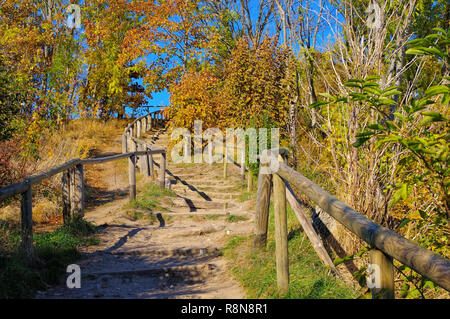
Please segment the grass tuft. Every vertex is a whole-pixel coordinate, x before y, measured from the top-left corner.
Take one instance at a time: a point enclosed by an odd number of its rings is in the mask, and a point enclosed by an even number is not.
[[[340,299],[356,298],[359,294],[352,288],[348,287],[340,280],[331,275],[330,270],[322,264],[301,228],[292,211],[288,207],[288,226],[290,234],[288,244],[289,250],[290,284],[288,294],[283,298],[294,299],[321,299],[325,298]],[[224,257],[233,261],[232,275],[239,281],[246,291],[248,298],[280,298],[277,289],[274,230],[273,207],[271,207],[269,225],[268,242],[266,248],[258,250],[252,249],[252,237],[237,236],[232,238],[223,250]]]
[[[134,200],[126,204],[125,208],[143,209],[152,211],[156,210],[160,210],[164,211],[168,209],[161,207],[159,198],[164,197],[175,197],[176,195],[172,190],[162,189],[156,184],[151,182],[145,185],[144,189],[141,194],[137,196]]]
[[[237,222],[244,221],[248,220],[248,218],[244,216],[239,215],[235,215],[231,214],[232,215],[227,215],[227,222],[232,223]]]

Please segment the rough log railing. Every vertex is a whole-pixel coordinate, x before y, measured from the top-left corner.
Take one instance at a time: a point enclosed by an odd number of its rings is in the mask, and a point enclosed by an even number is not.
[[[122,136],[122,152],[125,153],[130,150],[134,151],[156,151],[151,144],[145,142],[139,139],[141,135],[155,127],[160,126],[165,124],[167,120],[162,109],[137,118],[126,127]],[[161,188],[166,188],[166,182],[165,175],[167,155],[165,149],[164,152],[157,153],[151,152],[144,156],[139,156],[133,159],[129,158],[129,165],[130,171],[133,166],[139,166],[141,172],[145,177],[154,176],[154,165],[153,154],[161,154],[161,158],[159,178],[159,183]],[[135,195],[136,191],[136,183],[135,176],[130,175],[130,196]]]
[[[435,283],[450,292],[450,260],[422,247],[416,243],[370,220],[333,196],[295,170],[284,164],[288,154],[288,149],[274,149],[265,152],[260,156],[262,168],[278,160],[278,171],[263,175],[260,168],[257,193],[254,240],[254,247],[264,247],[267,240],[267,230],[271,191],[273,186],[275,225],[277,281],[279,293],[283,294],[288,291],[289,283],[289,272],[287,238],[286,197],[300,221],[314,248],[326,265],[330,265],[331,260],[322,245],[317,242],[317,235],[312,227],[305,213],[305,209],[292,190],[291,185],[307,197],[336,220],[367,243],[370,247],[370,262],[372,270],[376,272],[374,277],[379,279],[372,286],[372,298],[394,298],[394,272],[393,259],[397,260]]]
[[[74,159],[44,172],[26,178],[21,182],[10,185],[0,188],[0,201],[4,200],[16,195],[21,195],[21,223],[22,237],[21,248],[27,257],[31,260],[34,256],[33,251],[33,231],[32,208],[32,186],[59,173],[62,173],[62,189],[63,219],[65,223],[70,217],[83,216],[85,204],[84,201],[84,165],[89,165],[118,160],[124,158],[128,158],[129,167],[130,201],[136,197],[136,158],[150,158],[153,165],[153,155],[161,154],[160,173],[160,187],[165,188],[165,170],[166,150],[162,149],[153,149],[151,145],[136,139],[132,135],[132,129],[140,136],[142,132],[149,130],[153,127],[164,124],[165,120],[163,111],[155,111],[139,118],[133,121],[125,130],[122,141],[127,140],[129,138],[134,146],[130,152],[127,147],[122,149],[123,153],[116,155],[87,159]],[[145,173],[144,165],[141,164],[140,170],[147,177],[154,175],[152,170]],[[140,149],[135,148],[138,143],[147,146]]]

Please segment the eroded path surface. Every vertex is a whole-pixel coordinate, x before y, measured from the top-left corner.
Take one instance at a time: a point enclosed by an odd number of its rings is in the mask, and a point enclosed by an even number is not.
[[[232,235],[246,235],[251,233],[253,217],[249,201],[241,201],[242,183],[239,178],[239,167],[229,164],[229,177],[223,178],[223,166],[216,164],[175,164],[169,161],[167,167],[167,176],[171,181],[171,188],[176,194],[159,198],[158,208],[153,210],[141,209],[132,209],[134,215],[130,218],[130,208],[124,195],[127,188],[126,162],[115,167],[105,164],[99,168],[104,172],[106,188],[104,193],[113,199],[108,204],[98,205],[92,202],[92,206],[86,213],[85,218],[99,226],[99,245],[84,248],[84,258],[78,262],[82,272],[80,289],[68,289],[65,284],[65,277],[61,279],[62,284],[37,294],[36,298],[246,298],[240,285],[232,277],[226,260],[221,256],[220,251]],[[158,148],[166,148],[168,138],[164,129],[149,132],[146,139]],[[138,197],[149,181],[142,176],[138,180]],[[119,151],[120,138],[117,143],[110,151]],[[155,162],[159,163],[160,159],[155,155]],[[136,212],[140,214],[140,218],[136,218]]]

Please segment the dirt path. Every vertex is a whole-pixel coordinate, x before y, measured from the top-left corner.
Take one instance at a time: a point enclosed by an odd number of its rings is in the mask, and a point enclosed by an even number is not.
[[[230,165],[228,179],[222,179],[222,167],[218,164],[174,164],[169,161],[167,168],[168,177],[171,181],[171,189],[176,193],[175,197],[162,198],[160,211],[141,211],[145,214],[152,214],[158,219],[156,224],[149,223],[147,218],[134,220],[126,216],[127,190],[127,176],[123,166],[106,163],[95,168],[105,177],[105,185],[101,189],[91,190],[100,201],[89,203],[85,218],[101,228],[99,235],[100,245],[84,248],[84,258],[77,263],[81,266],[82,277],[80,289],[70,289],[65,286],[65,278],[62,279],[63,284],[37,294],[36,298],[245,298],[245,294],[239,284],[231,276],[226,260],[221,256],[220,251],[228,241],[231,235],[246,235],[251,233],[253,216],[249,209],[249,202],[241,202],[239,198],[242,190],[238,168]],[[164,130],[160,130],[146,139],[159,148],[166,148],[168,136]],[[120,152],[120,135],[117,140],[108,152]],[[147,182],[143,176],[138,184],[138,192]],[[159,164],[160,160],[156,155],[155,162]]]

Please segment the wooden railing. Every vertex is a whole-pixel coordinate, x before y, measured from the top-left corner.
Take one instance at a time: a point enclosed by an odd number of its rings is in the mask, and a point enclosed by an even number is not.
[[[126,128],[123,136],[131,138],[133,148],[129,152],[127,148],[123,149],[123,154],[87,159],[74,159],[44,172],[26,178],[21,182],[13,184],[0,188],[0,201],[4,200],[16,195],[21,195],[21,221],[22,237],[21,248],[25,254],[29,259],[33,259],[33,231],[32,208],[32,186],[57,174],[62,173],[62,190],[63,218],[64,222],[75,216],[83,216],[85,204],[84,197],[84,165],[101,163],[118,160],[124,158],[128,158],[129,168],[130,200],[133,200],[136,196],[136,159],[141,159],[140,168],[141,172],[146,176],[152,176],[154,171],[147,170],[146,174],[143,163],[151,157],[151,167],[153,167],[153,155],[161,154],[160,173],[160,185],[163,189],[165,185],[166,150],[162,149],[154,149],[148,144],[133,137],[132,132],[133,128],[138,127],[137,134],[141,134],[139,127],[142,127],[142,122],[145,118],[148,126],[144,126],[143,131],[164,123],[165,119],[162,111],[156,111],[135,120]],[[138,149],[135,144],[147,145],[145,147]]]
[[[393,258],[414,270],[450,292],[450,260],[430,251],[386,228],[375,223],[334,197],[305,177],[285,164],[288,153],[287,149],[267,150],[263,156],[271,162],[279,159],[279,167],[277,172],[272,174],[262,174],[260,168],[256,204],[254,247],[263,247],[266,243],[271,189],[273,181],[276,252],[277,279],[278,289],[281,294],[286,293],[289,286],[289,274],[286,205],[286,192],[292,208],[299,219],[314,248],[326,265],[330,265],[331,260],[318,239],[317,235],[312,227],[303,205],[295,196],[292,190],[291,185],[352,232],[367,243],[370,247],[370,261],[371,267],[379,281],[372,289],[372,298],[394,298],[394,273]],[[261,162],[263,166],[269,164]]]
[[[137,118],[126,127],[122,136],[122,152],[125,153],[132,149],[133,152],[140,151],[150,151],[147,155],[129,159],[129,170],[131,171],[136,165],[140,167],[140,171],[145,177],[154,176],[154,163],[153,156],[155,150],[152,145],[139,139],[141,135],[155,127],[165,124],[167,120],[162,109]],[[161,188],[165,188],[166,179],[165,178],[166,163],[167,155],[165,150],[157,154],[161,154],[160,172],[159,181]],[[130,197],[135,197],[136,191],[136,182],[134,174],[129,174],[130,178]]]

